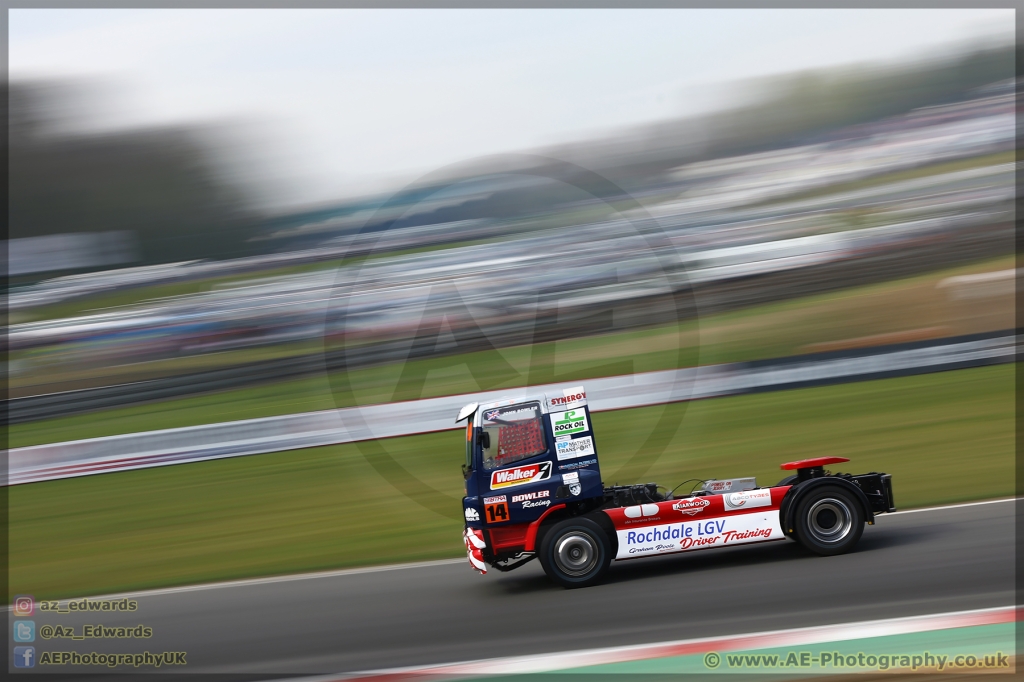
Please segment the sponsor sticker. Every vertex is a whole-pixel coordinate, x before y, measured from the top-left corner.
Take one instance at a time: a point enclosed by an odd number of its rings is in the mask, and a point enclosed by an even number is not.
[[[689,498],[677,501],[672,505],[672,509],[686,515],[693,516],[702,511],[710,504],[709,500],[699,497]]]
[[[579,481],[579,473],[577,472],[562,473],[563,484],[568,485],[570,493],[574,496],[580,495],[582,491],[582,487]]]
[[[584,387],[580,386],[578,387],[563,389],[563,396],[552,396],[548,398],[548,404],[551,409],[564,409],[568,407],[575,407],[582,406],[587,404]]]
[[[617,530],[618,548],[616,558],[621,559],[740,544],[784,538],[777,512],[735,515],[698,521],[684,521]]]
[[[485,421],[491,422],[500,421],[504,422],[513,421],[518,421],[537,418],[539,411],[539,405],[535,403],[524,405],[515,405],[487,410],[484,414]]]
[[[770,489],[765,489],[761,490],[752,490],[730,493],[723,496],[724,504],[726,509],[744,509],[771,506],[771,493]]]
[[[485,504],[485,521],[488,523],[497,523],[504,522],[509,520],[508,504],[505,500],[504,495],[499,502],[489,504]]]
[[[547,479],[551,476],[552,462],[541,462],[536,464],[515,467],[492,472],[490,486],[494,490],[518,486]]]
[[[507,501],[507,497],[505,495],[501,495],[497,496],[486,497],[485,496],[483,500],[485,504],[496,504],[500,502],[504,502]]]
[[[467,507],[464,511],[466,521],[479,521],[480,519],[479,513],[476,509],[471,507]]]
[[[704,490],[714,493],[722,493],[731,490],[732,486],[732,480],[726,480],[724,481],[710,481],[704,486]]]
[[[561,461],[596,454],[592,436],[584,436],[575,439],[567,438],[561,438],[556,441],[556,453],[557,459]]]
[[[590,430],[584,409],[576,409],[562,412],[552,413],[550,416],[552,427],[555,436],[586,432]]]
[[[644,504],[624,508],[623,513],[628,518],[635,519],[647,516],[656,516],[660,510],[658,504]]]
[[[597,463],[597,459],[590,459],[559,465],[558,469],[564,471],[569,470],[580,469]]]

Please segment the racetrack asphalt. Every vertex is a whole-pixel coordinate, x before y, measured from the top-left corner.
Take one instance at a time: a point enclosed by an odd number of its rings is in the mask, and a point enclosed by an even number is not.
[[[1002,606],[1014,604],[1014,501],[1005,501],[878,516],[876,526],[867,526],[856,551],[839,557],[817,558],[790,540],[614,563],[604,585],[568,591],[549,584],[536,560],[513,572],[476,575],[466,561],[434,563],[400,569],[331,574],[303,579],[242,582],[198,589],[162,590],[134,595],[139,609],[129,614],[35,614],[37,629],[45,625],[149,625],[154,631],[149,640],[36,640],[37,651],[127,652],[186,651],[188,672],[303,674],[336,673],[735,634]]]

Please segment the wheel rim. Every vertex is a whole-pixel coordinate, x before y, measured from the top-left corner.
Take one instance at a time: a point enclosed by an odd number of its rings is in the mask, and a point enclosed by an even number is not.
[[[853,526],[853,515],[845,502],[835,498],[827,498],[818,501],[812,505],[808,513],[808,527],[811,534],[818,541],[828,544],[833,544],[841,541],[849,535]]]
[[[598,552],[593,539],[587,535],[577,532],[572,532],[560,537],[556,544],[555,562],[560,570],[564,573],[571,576],[580,576],[585,575],[597,565],[598,559]]]

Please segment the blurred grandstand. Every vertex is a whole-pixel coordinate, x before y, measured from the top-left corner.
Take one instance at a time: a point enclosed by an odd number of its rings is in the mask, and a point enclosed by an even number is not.
[[[1003,78],[917,101],[906,110],[751,145],[745,151],[702,158],[651,159],[649,149],[625,156],[615,145],[595,145],[600,163],[566,150],[579,166],[528,156],[486,160],[406,189],[385,201],[378,198],[263,220],[254,244],[264,252],[232,258],[206,259],[87,271],[25,284],[9,290],[12,397],[22,397],[234,367],[240,382],[281,377],[252,369],[269,358],[312,358],[289,366],[288,373],[321,371],[325,338],[327,366],[367,366],[445,350],[416,348],[421,330],[448,328],[456,340],[452,352],[520,344],[644,326],[906,275],[1013,252],[1015,117],[1015,80]],[[176,294],[166,285],[209,281],[198,290]],[[608,184],[590,183],[580,166],[596,167]],[[344,359],[330,355],[341,347]]]

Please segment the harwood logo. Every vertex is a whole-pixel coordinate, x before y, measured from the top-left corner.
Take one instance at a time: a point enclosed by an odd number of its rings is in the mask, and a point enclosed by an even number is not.
[[[687,515],[693,516],[702,511],[711,503],[707,500],[700,497],[681,500],[672,505],[672,509]]]
[[[496,471],[492,473],[490,486],[492,490],[516,486],[547,479],[550,477],[552,466],[551,462],[541,462],[541,463]]]

